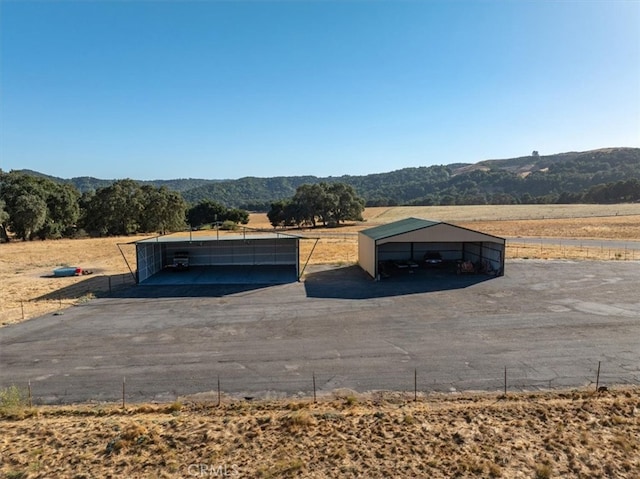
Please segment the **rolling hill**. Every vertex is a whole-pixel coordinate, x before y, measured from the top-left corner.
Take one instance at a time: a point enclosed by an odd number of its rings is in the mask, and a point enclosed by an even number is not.
[[[364,198],[369,206],[508,203],[518,202],[533,203],[572,202],[595,186],[640,178],[640,148],[617,147],[578,152],[570,152],[548,155],[535,155],[506,159],[490,159],[471,164],[462,163],[406,168],[389,172],[359,176],[348,175],[333,177],[302,176],[261,178],[251,177],[230,180],[210,179],[184,179],[145,181],[139,182],[180,192],[188,202],[194,203],[208,198],[229,207],[239,207],[252,210],[266,210],[273,201],[292,197],[297,187],[303,184],[323,182],[342,182],[353,186],[358,194]],[[25,170],[26,173],[43,176],[58,182],[71,183],[82,192],[104,187],[115,181],[84,177],[64,179]]]

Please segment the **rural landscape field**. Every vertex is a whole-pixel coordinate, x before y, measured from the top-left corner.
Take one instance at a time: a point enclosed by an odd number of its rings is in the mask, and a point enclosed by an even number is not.
[[[414,395],[400,392],[359,393],[340,389],[315,401],[310,398],[275,401],[246,401],[223,397],[221,403],[186,397],[169,404],[84,404],[69,406],[30,405],[24,385],[2,389],[0,417],[0,473],[6,478],[185,477],[417,477],[502,477],[506,478],[591,477],[640,478],[640,390],[637,385],[614,386],[598,393],[594,388],[566,391],[498,394],[480,393]],[[302,241],[301,263],[350,265],[357,262],[357,231],[410,216],[439,220],[509,238],[507,257],[605,261],[640,260],[640,251],[605,247],[612,240],[636,241],[640,236],[640,204],[616,205],[564,205],[366,208],[365,221],[336,228],[294,231],[302,236],[320,239],[309,259],[315,239]],[[135,268],[133,237],[23,242],[16,241],[0,245],[0,323],[8,325],[46,314],[64,314],[65,308],[109,294],[109,289],[132,285],[130,268]],[[92,275],[52,279],[51,271],[62,265],[80,266]],[[252,214],[248,228],[271,228],[264,214]],[[550,243],[518,243],[517,238],[556,238]],[[587,246],[565,242],[571,239],[600,240]]]
[[[623,248],[598,247],[562,244],[563,239],[583,239],[636,241],[640,236],[640,204],[621,204],[617,205],[524,205],[367,208],[364,213],[364,221],[335,228],[295,230],[289,232],[309,238],[319,238],[317,246],[314,239],[301,241],[301,264],[357,264],[357,232],[366,228],[387,223],[411,216],[447,222],[498,236],[512,238],[507,245],[507,258],[521,258],[613,260],[640,259],[640,251],[627,251]],[[135,267],[135,247],[132,243],[145,237],[108,238],[25,242],[15,241],[0,245],[0,279],[4,287],[0,290],[0,324],[10,324],[63,308],[108,293],[109,289],[132,284]],[[93,274],[83,277],[51,278],[53,269],[64,265],[81,267]],[[266,214],[252,214],[247,227],[259,229],[271,229]],[[530,238],[557,238],[557,242],[545,245],[518,242],[517,237]],[[199,231],[195,235],[210,235],[211,231]]]

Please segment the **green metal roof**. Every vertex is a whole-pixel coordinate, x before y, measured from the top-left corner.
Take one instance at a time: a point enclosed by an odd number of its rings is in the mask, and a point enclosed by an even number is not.
[[[378,240],[414,231],[436,225],[442,223],[440,222],[411,217],[387,224],[374,227],[362,231],[360,232],[375,240]]]

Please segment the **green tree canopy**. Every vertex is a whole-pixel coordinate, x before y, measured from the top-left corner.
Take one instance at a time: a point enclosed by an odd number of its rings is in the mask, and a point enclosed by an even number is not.
[[[24,240],[31,239],[36,231],[44,225],[47,217],[47,206],[44,200],[40,197],[34,194],[24,194],[17,197],[14,202],[10,225],[17,237]]]
[[[219,203],[209,200],[203,200],[187,210],[187,220],[190,226],[196,228],[206,225],[217,223],[219,224],[228,221],[235,223],[247,224],[249,220],[249,212],[239,209],[230,209]]]
[[[2,223],[5,237],[7,228],[13,231],[17,237],[24,239],[30,239],[36,236],[43,238],[56,238],[72,232],[75,227],[79,216],[78,191],[74,186],[67,184],[60,184],[45,178],[25,174],[13,171],[9,173],[0,172],[0,201],[4,202],[4,210],[7,216]]]
[[[8,241],[8,237],[6,229],[7,227],[7,223],[9,219],[9,213],[5,210],[6,205],[4,201],[0,199],[0,241],[4,242]]]
[[[94,195],[90,196],[84,204],[85,209],[83,219],[83,225],[89,233],[102,235],[129,235],[141,231],[141,220],[144,209],[144,197],[141,187],[131,179],[117,180],[110,186],[98,189]]]
[[[308,225],[316,227],[318,220],[324,225],[337,224],[349,220],[361,221],[365,205],[364,199],[358,197],[352,186],[342,183],[323,183],[298,186],[293,199],[273,202],[267,215],[273,227],[294,225],[303,226]]]
[[[149,185],[140,186],[137,182],[130,179],[115,181],[112,185],[99,189],[94,193],[84,193],[81,200],[83,212],[82,225],[91,235],[128,235],[138,233],[177,231],[182,230],[186,226],[185,221],[186,203],[180,194],[169,190],[165,186],[157,187]]]
[[[187,207],[186,202],[179,193],[170,191],[164,186],[158,188],[148,185],[144,185],[141,189],[142,194],[143,210],[140,220],[140,227],[143,232],[158,232],[163,234],[169,231],[177,231],[184,230],[186,226],[185,218]]]

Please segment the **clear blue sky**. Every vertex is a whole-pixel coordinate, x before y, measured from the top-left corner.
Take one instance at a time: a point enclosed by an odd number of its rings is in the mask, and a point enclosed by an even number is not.
[[[0,5],[0,169],[30,169],[60,177],[91,176],[102,178],[166,179],[191,177],[213,179],[304,175],[333,176],[378,173],[406,167],[524,156],[537,149],[541,155],[616,146],[640,147],[640,1],[419,1],[162,1],[55,1],[3,0]]]

